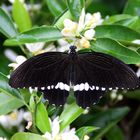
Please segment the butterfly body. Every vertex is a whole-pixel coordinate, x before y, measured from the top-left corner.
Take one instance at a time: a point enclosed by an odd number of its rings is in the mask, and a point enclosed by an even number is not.
[[[84,108],[92,105],[98,102],[99,100],[107,91],[115,89],[133,89],[139,86],[139,80],[138,78],[131,68],[130,68],[125,64],[121,61],[109,55],[101,53],[93,52],[85,52],[81,53],[76,51],[76,46],[71,46],[68,53],[58,52],[49,52],[41,54],[31,58],[22,64],[12,73],[9,83],[12,87],[17,88],[21,88],[25,87],[27,88],[32,87],[33,89],[37,89],[43,93],[45,99],[48,99],[51,104],[62,105],[65,103],[67,98],[69,94],[70,88],[73,87],[75,97],[78,105],[82,106]]]

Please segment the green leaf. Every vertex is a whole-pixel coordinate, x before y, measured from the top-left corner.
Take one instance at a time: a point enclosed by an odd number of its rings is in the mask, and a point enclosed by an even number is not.
[[[104,20],[103,24],[106,25],[114,24],[119,25],[126,26],[138,32],[140,32],[140,25],[139,27],[140,20],[139,16],[133,16],[125,14],[120,14],[122,15],[116,15],[112,16],[107,19]]]
[[[8,83],[8,79],[5,75],[0,72],[0,115],[9,113],[10,112],[13,110],[18,108],[24,105],[24,103],[29,101],[30,95],[28,91],[26,90],[21,90],[21,93],[17,90],[10,87]],[[21,94],[22,92],[22,96]]]
[[[43,103],[41,102],[40,101],[37,105],[36,114],[36,125],[42,133],[49,132],[51,132],[51,129],[48,115],[47,111]]]
[[[62,15],[60,15],[57,19],[54,24],[54,26],[60,29],[62,29],[64,27],[64,23],[63,25],[65,19],[69,18],[67,19],[72,19],[72,17],[71,13],[67,10],[63,12]]]
[[[46,0],[47,5],[51,13],[56,17],[60,16],[60,14],[62,14],[66,8],[66,5],[64,1],[62,0]]]
[[[62,36],[62,35],[60,31],[55,27],[48,27],[50,26],[46,27],[46,26],[44,27],[40,27],[34,28],[25,32],[24,32],[20,34],[14,38],[6,40],[4,43],[4,45],[10,46],[23,44],[28,43],[43,42],[55,41],[63,37]]]
[[[112,24],[120,21],[128,19],[133,18],[133,16],[125,14],[121,14],[119,15],[115,15],[111,16],[103,21],[103,24],[106,25]]]
[[[67,0],[68,8],[75,21],[78,21],[82,10],[85,6],[85,0]]]
[[[137,51],[140,55],[140,48],[138,48]]]
[[[123,95],[128,98],[140,101],[140,90],[138,88],[137,90],[131,91],[126,91],[128,92],[123,94]]]
[[[15,109],[16,109],[24,105],[22,101],[21,103],[21,100],[18,99],[13,96],[0,92],[0,115],[3,115],[8,113],[14,110]]]
[[[17,32],[11,19],[10,18],[2,8],[0,8],[0,32],[4,34],[5,36],[9,38],[12,37],[16,36]]]
[[[66,106],[66,107],[60,116],[60,120],[59,118],[60,122],[60,128],[61,132],[69,125],[78,117],[81,115],[84,110],[77,105],[76,103],[72,103],[72,104]]]
[[[21,95],[18,90],[15,89],[10,87],[8,83],[8,79],[5,75],[0,72],[0,91],[6,94],[8,94],[16,97],[17,98],[22,100],[23,99]]]
[[[89,134],[89,133],[98,129],[100,129],[98,127],[90,126],[87,126],[79,128],[76,132],[76,135],[81,139],[79,140],[83,140],[85,135]]]
[[[18,27],[20,32],[26,31],[27,30],[31,28],[32,26],[30,17],[26,8],[25,7],[24,3],[23,3],[19,0],[15,0],[13,6],[12,14],[13,18],[16,23]]]
[[[134,19],[133,23],[132,23],[128,25],[129,27],[130,28],[136,30],[138,32],[140,32],[140,26],[139,25],[140,21],[140,17],[138,17]]]
[[[4,74],[8,75],[9,73],[10,68],[8,66],[9,62],[10,64],[11,62],[4,54],[2,50],[0,53],[0,72],[4,73]],[[4,50],[4,47],[3,48]]]
[[[11,129],[10,131],[6,128],[4,128],[0,123],[0,137],[9,138],[10,138],[12,133],[11,134]]]
[[[95,33],[96,38],[109,38],[120,41],[128,42],[132,42],[133,40],[140,39],[140,33],[137,32],[127,27],[119,25],[100,25],[102,26],[98,26],[95,28],[96,34]]]
[[[114,127],[108,131],[108,134],[107,132],[105,136],[107,140],[124,140],[125,139],[122,131],[121,128],[116,125]]]
[[[20,132],[18,133],[17,133],[13,136],[12,137],[10,140],[47,140],[47,139],[43,137],[40,135],[39,135],[32,133]]]
[[[128,14],[136,16],[140,16],[140,0],[128,0],[128,1],[124,9],[124,13],[123,11],[124,14]]]
[[[91,47],[93,50],[94,51],[105,53],[113,56],[119,59],[128,64],[139,64],[140,62],[140,56],[137,52],[130,49],[115,41],[111,39],[107,38],[100,38],[95,41],[91,41]]]
[[[95,126],[101,128],[95,132],[94,133],[91,139],[92,140],[98,140],[104,136],[111,128],[115,125],[129,112],[129,108],[127,107],[123,107],[119,108],[109,109],[102,112],[100,112],[94,115],[93,113],[93,116],[89,121],[84,124],[85,125],[90,125]]]

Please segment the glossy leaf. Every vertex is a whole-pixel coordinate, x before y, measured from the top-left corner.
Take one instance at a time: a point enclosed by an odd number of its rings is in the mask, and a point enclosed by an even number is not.
[[[12,137],[10,140],[48,140],[40,135],[32,133],[20,132],[18,133],[17,133],[13,136]]]
[[[16,23],[18,27],[20,32],[26,31],[27,30],[31,28],[32,26],[30,17],[28,12],[26,8],[25,7],[24,3],[23,3],[19,0],[15,0],[13,6],[12,14],[13,18]]]
[[[62,29],[64,27],[64,23],[63,25],[65,19],[68,19],[66,18],[71,19],[72,19],[72,16],[69,10],[67,10],[63,12],[62,15],[59,16],[56,20],[54,24],[54,26],[60,29]]]
[[[5,11],[1,8],[0,9],[0,32],[5,35],[5,36],[9,38],[12,37],[16,36],[17,32],[14,26],[14,24],[10,17],[9,17]]]
[[[8,139],[9,138],[10,138],[13,133],[12,131],[11,133],[11,130],[4,127],[0,124],[0,137],[3,137]]]
[[[124,13],[123,11],[124,14],[128,14],[136,16],[140,16],[140,0],[128,0],[126,5],[124,9]]]
[[[125,138],[121,129],[121,128],[116,125],[113,127],[113,128],[108,131],[108,132],[105,136],[107,140],[124,140]]]
[[[78,21],[80,16],[81,12],[85,5],[85,0],[67,0],[68,8],[75,21]]]
[[[102,137],[114,126],[129,112],[129,108],[127,107],[123,107],[119,108],[109,109],[108,110],[101,112],[100,112],[96,114],[92,116],[94,117],[91,117],[91,119],[83,125],[90,125],[95,126],[101,128],[95,132],[94,133],[91,139],[92,140],[98,140]]]
[[[13,96],[11,96],[11,95],[0,92],[0,115],[3,115],[8,113],[24,105],[22,101],[21,103],[21,100],[18,99]]]
[[[131,29],[124,26],[118,25],[100,25],[102,26],[98,26],[94,29],[96,30],[96,35],[95,33],[96,38],[109,38],[120,41],[129,42],[134,41],[132,40],[140,39],[140,33],[137,32]]]
[[[49,121],[48,114],[44,105],[42,102],[39,102],[37,106],[36,113],[36,125],[42,133],[44,133],[48,131],[49,132],[51,132],[50,122]]]
[[[87,126],[79,128],[76,132],[76,135],[81,139],[79,140],[83,140],[84,136],[90,133],[91,132],[96,131],[94,130],[100,129],[98,127],[90,126]]]
[[[138,51],[137,52],[140,54],[140,48],[136,50]]]
[[[9,73],[10,67],[9,69],[8,65],[10,62],[8,58],[4,55],[2,51],[0,53],[0,72],[2,72],[4,74],[8,75]],[[4,47],[3,48],[4,50]]]
[[[128,92],[123,94],[123,95],[128,98],[140,101],[140,90],[138,88],[137,90],[131,91],[126,91]]]
[[[0,73],[0,115],[9,113],[10,112],[13,110],[18,108],[24,105],[24,103],[29,101],[30,95],[28,91],[29,90],[21,90],[21,93],[17,90],[10,87],[8,83],[8,79],[4,74]],[[21,94],[22,92],[22,96]]]
[[[139,27],[140,20],[139,16],[132,16],[124,14],[120,15],[116,15],[112,16],[107,19],[104,19],[106,20],[102,23],[105,25],[114,24],[119,25],[126,26],[138,32],[140,32],[140,25]]]
[[[111,16],[103,21],[103,24],[106,25],[112,24],[120,21],[128,19],[133,18],[133,16],[125,14],[121,14],[119,15],[115,15]]]
[[[0,91],[6,94],[8,94],[16,97],[17,98],[22,99],[22,97],[18,90],[15,89],[10,87],[8,83],[8,79],[5,75],[0,72]]]
[[[140,21],[140,17],[135,18],[135,21],[132,22],[134,23],[129,24],[129,28],[131,28],[137,31],[138,32],[140,32],[140,25],[139,27]]]
[[[43,27],[34,28],[28,31],[24,32],[20,34],[14,38],[6,40],[4,44],[8,46],[18,45],[21,44],[30,43],[41,42],[45,42],[54,41],[59,39],[62,38],[61,32],[55,27],[48,27],[50,26],[46,27],[47,26]]]
[[[46,0],[47,5],[51,13],[56,17],[60,16],[60,14],[62,14],[66,8],[66,5],[64,1],[62,0]]]
[[[98,39],[96,41],[92,41],[91,43],[91,47],[93,50],[94,51],[105,53],[113,56],[119,59],[128,64],[139,64],[140,62],[140,56],[137,52],[130,49],[115,41],[111,39],[107,38],[102,38]]]
[[[84,110],[77,105],[76,103],[72,103],[72,104],[66,106],[66,107],[60,116],[60,120],[59,118],[60,122],[60,127],[61,133],[69,124],[70,126],[71,122],[73,122],[76,118],[80,116]]]

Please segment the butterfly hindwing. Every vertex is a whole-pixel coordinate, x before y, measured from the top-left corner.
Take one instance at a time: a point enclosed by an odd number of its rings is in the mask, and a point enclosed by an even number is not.
[[[105,96],[105,92],[103,91],[95,90],[91,90],[85,91],[86,90],[82,91],[75,91],[74,95],[75,94],[77,104],[83,108],[89,107],[93,105],[97,104],[102,97],[104,94]]]
[[[64,105],[66,101],[69,94],[69,91],[65,90],[57,89],[52,88],[54,89],[48,90],[41,90],[43,93],[44,99],[47,99],[48,100],[50,104],[55,104],[56,106],[63,105]]]

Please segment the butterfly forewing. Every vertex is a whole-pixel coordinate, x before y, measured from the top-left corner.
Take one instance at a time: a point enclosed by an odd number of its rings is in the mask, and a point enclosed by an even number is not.
[[[68,56],[66,53],[52,52],[44,53],[31,58],[22,64],[15,70],[11,76],[9,83],[12,87],[19,88],[17,87],[21,88],[26,87],[26,88],[30,87],[35,88],[36,86],[39,90],[42,87],[46,87],[48,86],[55,85],[59,82],[63,81],[64,83],[69,84],[69,78],[68,80],[69,74],[69,65]]]
[[[84,83],[88,83],[90,87],[96,87],[100,90],[104,89],[108,90],[117,89],[132,89],[137,87],[138,85],[139,87],[139,80],[135,73],[125,64],[119,60],[109,55],[104,54],[102,53],[98,53],[94,52],[90,53],[89,52],[87,53],[79,53],[78,58],[76,64],[77,62],[76,68],[75,66],[76,75],[74,83],[74,85],[80,84],[81,82]]]

